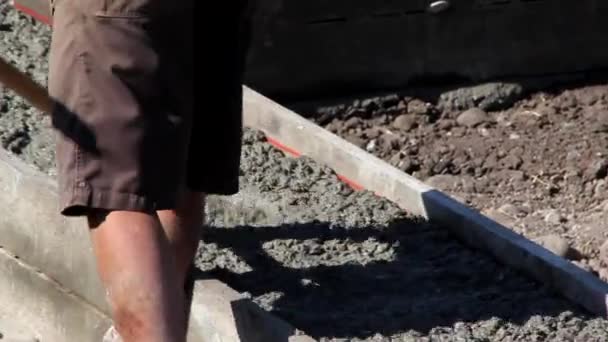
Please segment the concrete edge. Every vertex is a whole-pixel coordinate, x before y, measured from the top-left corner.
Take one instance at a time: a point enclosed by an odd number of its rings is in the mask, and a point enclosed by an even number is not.
[[[49,176],[38,171],[4,150],[0,149],[0,245],[27,264],[42,271],[63,286],[70,289],[103,312],[109,312],[105,300],[105,293],[98,278],[87,226],[84,219],[68,219],[59,215],[58,186]]]
[[[211,341],[274,342],[314,342],[315,340],[308,336],[299,334],[297,330],[288,323],[268,313],[250,300],[217,280],[198,280],[194,286],[195,295],[192,301],[190,327],[195,328],[190,330],[189,341]]]
[[[536,280],[551,286],[565,297],[595,314],[607,318],[608,294],[608,284],[591,274],[504,226],[454,200],[447,195],[414,178],[293,112],[250,89],[245,86],[244,101],[244,121],[246,125],[264,132],[271,143],[290,154],[307,156],[330,167],[344,180],[358,188],[366,189],[395,203],[403,209],[444,226],[464,242],[474,247],[485,251],[503,263],[524,272]]]

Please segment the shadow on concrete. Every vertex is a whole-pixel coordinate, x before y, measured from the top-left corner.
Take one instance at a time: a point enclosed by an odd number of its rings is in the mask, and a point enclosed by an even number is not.
[[[390,336],[407,333],[413,336],[429,333],[433,328],[453,326],[457,322],[475,322],[494,319],[522,324],[535,315],[556,316],[564,312],[578,310],[541,285],[506,268],[482,253],[464,247],[444,230],[421,222],[400,220],[383,227],[368,227],[346,228],[320,222],[259,227],[242,226],[210,229],[203,240],[204,244],[229,249],[251,268],[249,272],[237,273],[227,268],[215,267],[197,275],[201,278],[216,278],[240,292],[246,292],[274,314],[284,319],[314,338],[367,338],[379,334]]]

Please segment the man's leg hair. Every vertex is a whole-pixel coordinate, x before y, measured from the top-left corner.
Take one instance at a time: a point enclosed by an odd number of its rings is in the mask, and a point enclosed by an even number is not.
[[[185,342],[185,317],[183,308],[184,292],[178,277],[174,255],[157,214],[125,211],[94,211],[89,216],[89,223],[99,274],[107,292],[108,299],[116,330],[124,342],[137,342],[142,341],[157,342]]]

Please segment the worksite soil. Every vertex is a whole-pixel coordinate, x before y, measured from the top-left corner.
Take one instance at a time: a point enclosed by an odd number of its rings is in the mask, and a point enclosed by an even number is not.
[[[330,170],[305,159],[291,159],[265,143],[259,133],[247,130],[244,139],[242,186],[243,192],[231,199],[242,205],[243,210],[222,211],[221,207],[211,208],[213,228],[208,230],[197,257],[197,266],[238,290],[247,293],[261,306],[292,323],[299,329],[323,341],[608,341],[608,322],[602,319],[589,317],[542,286],[498,264],[480,252],[467,249],[450,236],[444,228],[432,226],[399,210],[389,203],[367,192],[354,192],[340,182]],[[0,113],[0,138],[4,147],[53,176],[53,136],[49,122],[5,90]],[[0,4],[1,54],[45,82],[49,29],[15,12],[4,2]]]
[[[447,193],[562,256],[570,259],[578,265],[607,280],[608,243],[604,244],[608,235],[608,95],[608,81],[578,86],[563,85],[542,91],[527,92],[522,84],[492,83],[445,91],[426,96],[392,95],[360,99],[317,108],[303,114],[333,132],[402,170]]]

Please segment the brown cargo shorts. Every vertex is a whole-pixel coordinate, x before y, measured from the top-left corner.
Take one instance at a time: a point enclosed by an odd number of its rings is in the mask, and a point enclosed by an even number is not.
[[[150,211],[174,208],[182,192],[187,190],[209,194],[229,195],[238,192],[242,129],[242,80],[249,32],[246,1],[226,1],[227,4],[214,5],[213,16],[220,19],[214,30],[208,30],[194,40],[194,0],[53,0],[53,31],[50,55],[49,90],[57,105],[52,117],[53,125],[58,133],[56,157],[62,214],[66,216],[87,215],[91,209],[139,211]],[[201,73],[194,72],[195,63]],[[203,78],[195,80],[196,73]],[[202,50],[196,54],[195,46]]]

